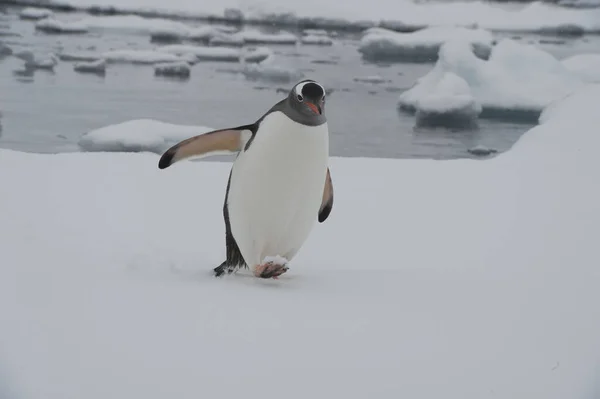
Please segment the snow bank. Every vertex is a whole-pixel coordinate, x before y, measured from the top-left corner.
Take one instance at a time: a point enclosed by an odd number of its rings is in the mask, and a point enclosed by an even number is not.
[[[195,18],[210,21],[222,21],[261,23],[268,26],[298,26],[302,28],[338,28],[359,30],[384,22],[386,26],[418,27],[435,26],[457,26],[466,27],[477,26],[483,29],[532,32],[548,32],[559,35],[561,31],[599,32],[600,28],[600,9],[568,9],[543,2],[534,2],[526,4],[501,4],[482,1],[420,2],[389,0],[378,0],[367,2],[349,2],[341,6],[335,0],[307,0],[300,2],[283,2],[275,0],[227,0],[216,2],[199,2],[188,0],[174,0],[167,3],[161,0],[62,0],[58,3],[48,3],[43,0],[11,0],[18,3],[38,4],[44,7],[72,5],[79,9],[110,14],[120,13],[124,14],[135,13],[146,16]]]
[[[162,76],[182,78],[189,78],[191,73],[191,69],[190,65],[186,62],[170,62],[168,63],[164,63],[158,64],[154,66],[154,72],[156,76]]]
[[[239,62],[243,57],[246,62],[260,62],[266,59],[272,54],[271,50],[265,47],[247,48],[241,49],[222,47],[207,47],[188,45],[168,45],[157,48],[160,52],[182,56],[193,56],[199,61],[212,61],[235,62]]]
[[[90,73],[104,75],[106,72],[106,67],[107,63],[105,59],[99,59],[99,60],[87,62],[80,62],[76,63],[73,67],[74,71],[81,73]]]
[[[20,19],[33,20],[37,20],[47,18],[53,16],[53,11],[45,8],[25,7],[19,14]]]
[[[485,61],[475,57],[468,43],[452,41],[441,46],[438,62],[430,72],[417,80],[416,84],[410,89],[402,93],[399,98],[399,107],[414,112],[419,101],[432,92],[446,73],[450,72],[466,81],[476,102],[482,106],[481,117],[524,118],[536,120],[543,108],[551,102],[572,92],[584,84],[582,80],[566,68],[551,55],[531,45],[521,44],[509,39],[502,39],[492,50],[489,60]]]
[[[480,29],[471,29],[456,27],[432,27],[409,33],[400,33],[380,28],[372,28],[367,30],[361,40],[358,50],[365,59],[376,61],[429,62],[436,62],[440,46],[444,43],[450,41],[463,41],[471,44],[476,55],[488,59],[494,40],[490,32]]]
[[[587,82],[600,82],[600,54],[579,54],[567,58],[562,61],[563,66],[578,76],[583,80]]]
[[[87,33],[89,30],[88,26],[83,23],[76,21],[67,22],[58,20],[51,17],[49,18],[42,19],[35,23],[35,29],[46,33],[57,34],[80,34]]]
[[[482,110],[481,106],[474,98],[467,83],[461,78],[450,72],[446,72],[432,89],[430,92],[419,98],[416,104],[416,120],[418,125],[457,127],[473,126]]]
[[[259,281],[244,273],[216,280],[209,271],[224,259],[222,205],[230,164],[226,162],[185,162],[165,171],[158,170],[156,154],[32,154],[0,150],[0,253],[0,310],[3,320],[0,336],[1,367],[17,396],[29,399],[87,398],[247,397],[299,399],[313,396],[352,399],[372,397],[399,398],[436,398],[587,399],[597,395],[600,348],[598,241],[600,234],[600,191],[597,184],[600,87],[593,86],[544,112],[541,125],[527,132],[511,150],[492,159],[447,161],[331,158],[330,163],[338,201],[326,223],[317,226],[286,274],[278,281]],[[231,365],[242,371],[232,378]]]
[[[161,153],[174,144],[189,137],[209,131],[214,129],[200,126],[177,125],[149,119],[137,119],[96,129],[86,133],[80,138],[78,144],[82,150],[87,151],[136,152],[146,152]]]

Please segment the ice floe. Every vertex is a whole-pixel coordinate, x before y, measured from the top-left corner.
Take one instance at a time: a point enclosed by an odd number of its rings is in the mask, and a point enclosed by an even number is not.
[[[379,75],[367,75],[369,76],[357,77],[352,80],[358,82],[376,84],[377,84],[389,82],[389,79],[387,79]]]
[[[157,76],[161,76],[183,78],[189,78],[191,73],[191,67],[189,63],[179,61],[181,62],[174,62],[162,63],[154,65],[154,74]]]
[[[256,80],[277,83],[292,83],[301,80],[305,76],[303,72],[292,66],[282,65],[274,58],[270,58],[260,63],[244,64],[241,72],[248,80]]]
[[[265,33],[254,30],[243,30],[239,32],[230,34],[225,33],[221,33],[210,39],[210,45],[221,45],[225,44],[230,45],[259,44],[282,45],[294,45],[299,42],[299,38],[293,34],[288,32],[270,33]]]
[[[333,44],[333,40],[329,37],[325,35],[317,35],[311,34],[313,35],[308,35],[302,36],[300,40],[303,45],[310,45],[329,46]]]
[[[33,20],[37,20],[47,18],[53,16],[53,11],[49,9],[44,8],[30,7],[26,7],[18,14],[21,19]]]
[[[107,60],[103,59],[98,59],[100,60],[90,61],[86,62],[86,61],[75,63],[73,67],[74,71],[81,73],[89,73],[103,75],[106,73]]]
[[[40,69],[53,70],[58,63],[58,57],[53,53],[35,53],[30,50],[22,50],[14,54],[14,56],[26,62],[24,66],[27,69]]]
[[[35,29],[46,33],[59,34],[81,34],[89,32],[89,28],[86,24],[76,21],[67,22],[58,20],[52,17],[38,20],[35,25]]]
[[[83,151],[138,152],[146,152],[161,153],[177,142],[196,135],[207,132],[213,129],[202,126],[178,125],[151,119],[136,119],[107,126],[87,132],[80,138],[78,145]]]
[[[440,48],[439,59],[431,71],[417,80],[414,86],[400,95],[398,104],[401,108],[415,111],[420,100],[434,92],[440,81],[449,72],[461,78],[467,83],[476,102],[482,106],[481,117],[497,117],[536,120],[542,109],[551,102],[572,92],[584,84],[583,80],[566,68],[561,62],[542,50],[531,45],[519,43],[510,39],[502,39],[492,50],[488,61],[476,58],[468,42],[454,41],[446,43]]]
[[[482,29],[472,29],[457,27],[430,27],[410,33],[400,33],[381,28],[372,28],[367,30],[361,40],[358,50],[365,59],[376,61],[428,62],[436,62],[440,46],[444,43],[451,40],[459,40],[469,43],[472,47],[475,54],[482,58],[488,58],[494,39],[491,33]]]
[[[590,82],[600,82],[600,54],[578,54],[562,60],[562,63],[567,69],[575,74],[585,81]]]
[[[482,110],[481,105],[476,101],[471,92],[468,84],[461,78],[455,74],[450,72],[445,72],[435,86],[430,91],[419,98],[415,105],[416,111],[416,119],[417,125],[424,126],[433,126],[464,127],[473,126]]]
[[[147,50],[112,50],[100,54],[98,59],[104,59],[110,63],[121,63],[144,64],[152,64],[170,62],[180,62],[178,61],[194,62],[195,58],[188,55],[187,53],[180,56],[161,51]]]
[[[158,51],[179,56],[193,56],[199,61],[211,61],[234,62],[239,62],[243,59],[246,62],[260,62],[268,58],[272,53],[271,49],[264,47],[254,47],[238,49],[239,48],[217,47],[207,47],[191,45],[167,45],[157,48]]]

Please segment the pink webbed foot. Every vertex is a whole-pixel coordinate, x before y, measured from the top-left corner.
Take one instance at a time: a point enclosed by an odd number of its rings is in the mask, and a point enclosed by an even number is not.
[[[285,272],[289,269],[285,263],[276,262],[272,261],[269,261],[257,266],[256,266],[254,274],[258,277],[263,278],[272,278],[276,279]]]

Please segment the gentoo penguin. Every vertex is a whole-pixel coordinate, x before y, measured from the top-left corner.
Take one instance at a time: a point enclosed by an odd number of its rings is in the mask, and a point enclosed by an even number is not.
[[[328,123],[325,114],[325,88],[314,80],[303,80],[295,85],[286,97],[277,103],[255,122],[251,124],[208,132],[185,140],[168,149],[159,160],[158,168],[163,169],[180,160],[226,153],[237,153],[229,175],[223,207],[226,235],[225,239],[226,260],[213,270],[216,276],[234,272],[241,267],[249,267],[255,276],[263,278],[276,278],[288,270],[288,262],[292,260],[304,243],[317,220],[321,223],[327,219],[333,207],[333,187],[328,165],[329,145]]]

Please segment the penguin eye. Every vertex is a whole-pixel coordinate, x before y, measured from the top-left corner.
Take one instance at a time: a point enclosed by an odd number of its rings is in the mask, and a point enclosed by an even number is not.
[[[299,94],[298,93],[297,98],[299,102],[303,102],[303,96]]]

